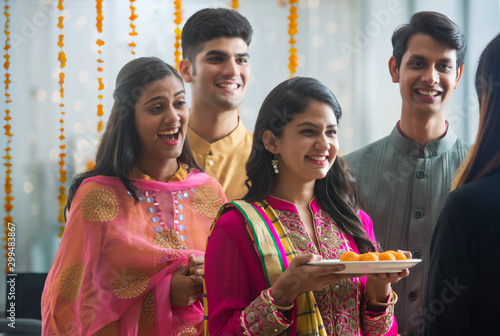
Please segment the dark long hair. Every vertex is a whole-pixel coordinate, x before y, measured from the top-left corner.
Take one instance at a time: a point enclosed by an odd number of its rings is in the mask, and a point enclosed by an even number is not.
[[[74,179],[68,193],[68,198],[65,209],[65,213],[69,211],[74,194],[82,182],[87,178],[100,175],[118,177],[126,188],[138,202],[138,196],[137,188],[129,177],[132,170],[138,159],[140,150],[139,139],[134,120],[135,104],[146,86],[151,82],[162,79],[168,76],[176,76],[184,86],[182,78],[174,68],[156,57],[142,57],[133,60],[124,65],[117,75],[115,89],[113,93],[114,102],[106,128],[98,147],[95,167],[91,170],[77,175]],[[195,163],[186,137],[178,162],[186,164],[191,168],[201,169]]]
[[[247,177],[246,184],[249,190],[243,199],[250,202],[260,201],[269,195],[276,181],[276,175],[270,163],[274,157],[269,151],[264,150],[263,135],[266,130],[271,130],[275,136],[280,137],[284,128],[296,115],[305,111],[312,101],[317,101],[329,105],[333,110],[338,123],[342,113],[341,108],[335,96],[329,89],[316,79],[307,77],[296,77],[283,82],[273,89],[265,99],[257,117],[254,134],[252,151],[246,164]],[[366,233],[356,212],[358,205],[355,195],[355,178],[346,171],[346,163],[338,156],[324,179],[315,180],[314,193],[322,209],[329,214],[341,230],[353,237],[360,252],[374,251],[375,247],[371,241],[367,238]]]
[[[475,142],[464,161],[460,167],[454,180],[453,189],[481,178],[500,168],[500,138],[499,134],[500,126],[500,61],[498,57],[500,54],[500,33],[489,43],[480,56],[475,79],[475,85],[480,107],[479,112],[480,116],[478,130]]]

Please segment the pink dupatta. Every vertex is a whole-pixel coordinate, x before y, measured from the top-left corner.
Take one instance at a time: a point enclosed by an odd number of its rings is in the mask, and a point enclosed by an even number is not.
[[[210,225],[219,207],[226,200],[221,187],[215,179],[203,173],[193,171],[177,180],[166,183],[146,180],[136,180],[140,198],[137,204],[118,178],[101,176],[86,179],[76,192],[69,215],[65,232],[53,265],[47,279],[42,299],[43,335],[180,335],[197,335],[202,333],[203,308],[200,301],[186,308],[170,306],[170,282],[172,274],[186,265],[190,254],[203,255]]]

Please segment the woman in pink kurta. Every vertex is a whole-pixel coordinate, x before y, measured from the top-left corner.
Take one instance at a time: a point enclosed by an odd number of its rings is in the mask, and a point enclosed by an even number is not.
[[[125,65],[118,75],[114,97],[115,103],[97,153],[95,168],[76,177],[70,190],[67,206],[69,212],[63,237],[45,285],[42,300],[42,335],[200,335],[203,330],[203,309],[201,305],[203,253],[210,226],[220,206],[226,199],[219,182],[197,169],[185,139],[189,112],[186,105],[182,79],[172,67],[157,58],[143,57],[134,60]]]
[[[315,79],[298,77],[284,82],[274,89],[265,100],[257,119],[252,153],[247,163],[249,190],[243,201],[229,202],[220,212],[207,244],[205,271],[205,313],[209,335],[397,335],[397,326],[393,312],[397,297],[389,285],[408,275],[408,270],[398,273],[364,276],[334,273],[342,270],[344,266],[311,266],[307,262],[325,259],[338,259],[346,251],[364,252],[375,251],[375,240],[370,217],[356,206],[352,179],[345,169],[342,160],[338,158],[337,122],[341,114],[340,107],[330,90]]]

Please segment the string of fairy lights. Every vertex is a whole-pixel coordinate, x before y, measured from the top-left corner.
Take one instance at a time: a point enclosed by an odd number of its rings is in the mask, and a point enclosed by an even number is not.
[[[9,0],[4,0],[4,8],[5,24],[4,29],[5,41],[4,52],[5,86],[4,90],[5,102],[4,125],[6,141],[4,160],[5,174],[5,190],[4,207],[5,211],[4,224],[5,257],[8,258],[8,225],[14,221],[13,214],[14,203],[12,173],[12,142],[14,135],[12,131],[11,95],[9,91],[11,82],[10,56],[9,51],[11,47],[11,22]],[[59,237],[63,234],[65,225],[64,208],[67,199],[66,192],[67,173],[66,168],[67,146],[65,132],[65,124],[66,110],[64,101],[66,76],[65,69],[67,60],[65,51],[64,30],[65,26],[64,5],[64,0],[57,0],[57,24],[58,34],[57,45],[58,49],[57,58],[59,65],[58,69],[59,101],[58,108],[59,122],[59,180],[58,199],[59,213],[57,219],[60,224]],[[104,129],[104,108],[103,103],[105,83],[103,73],[104,69],[103,48],[105,44],[103,32],[103,6],[104,0],[95,0],[97,37],[95,41],[97,48],[97,72],[98,92],[97,115],[98,119],[97,132],[101,136]],[[296,72],[297,64],[296,36],[298,29],[297,0],[288,0],[289,9],[288,22],[289,48],[288,67],[292,78]],[[174,36],[174,49],[175,65],[178,70],[182,54],[181,43],[183,16],[182,0],[173,0],[173,21],[175,25]],[[128,44],[132,57],[136,57],[136,51],[138,39],[137,24],[138,15],[135,4],[136,0],[129,0],[130,15],[128,16],[130,29],[128,33],[130,39]],[[238,10],[240,6],[239,0],[230,0],[230,7],[234,10]],[[285,4],[285,0],[280,0],[279,4]],[[91,169],[94,165],[86,165]],[[8,272],[7,266],[4,272]]]

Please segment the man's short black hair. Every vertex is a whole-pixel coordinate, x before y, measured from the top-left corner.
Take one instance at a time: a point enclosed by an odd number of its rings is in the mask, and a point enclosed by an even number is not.
[[[457,56],[456,64],[458,69],[464,62],[466,47],[465,39],[459,27],[447,17],[440,13],[428,11],[422,11],[413,15],[409,23],[401,26],[395,30],[392,37],[393,55],[396,61],[398,70],[401,64],[402,58],[407,49],[410,37],[416,34],[422,34],[427,35],[456,50]]]
[[[247,45],[250,45],[253,32],[252,28],[248,20],[243,16],[234,10],[222,8],[206,8],[197,12],[188,19],[183,27],[182,36],[183,59],[188,59],[194,63],[197,55],[203,48],[205,43],[214,39],[225,37],[231,38],[235,37],[240,38],[245,41]]]

